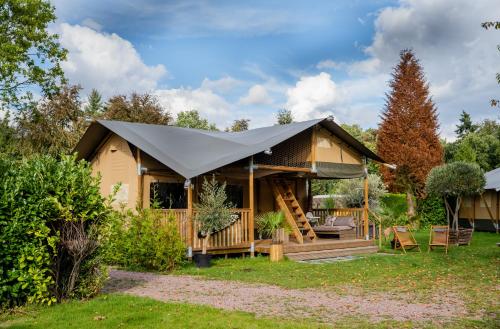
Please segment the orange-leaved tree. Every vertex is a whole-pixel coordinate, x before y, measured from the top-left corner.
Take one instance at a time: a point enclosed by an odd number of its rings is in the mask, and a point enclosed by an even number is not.
[[[438,121],[436,108],[429,94],[429,86],[425,79],[421,65],[411,50],[403,50],[400,55],[400,62],[394,69],[390,83],[391,90],[387,97],[386,103],[382,115],[382,121],[379,127],[377,145],[377,152],[386,162],[397,165],[396,170],[381,166],[381,173],[390,191],[406,193],[408,202],[408,216],[412,218],[415,214],[414,196],[422,196],[424,190],[426,178],[430,170],[443,162],[443,150],[438,135]]]

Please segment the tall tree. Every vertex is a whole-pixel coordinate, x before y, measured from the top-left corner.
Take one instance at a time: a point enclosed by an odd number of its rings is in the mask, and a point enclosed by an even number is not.
[[[87,104],[85,108],[86,113],[90,116],[95,117],[99,116],[103,114],[104,106],[101,95],[96,89],[92,89],[91,93],[88,95]]]
[[[58,92],[60,84],[64,82],[64,76],[60,64],[66,57],[66,52],[59,43],[57,35],[49,33],[47,29],[49,23],[54,22],[56,18],[53,7],[49,1],[39,0],[5,0],[0,2],[0,101],[13,107],[18,106],[30,96],[27,87],[36,86],[40,88],[42,95],[52,95]]]
[[[170,123],[171,119],[170,113],[166,112],[161,106],[156,98],[152,95],[146,93],[142,94],[132,93],[129,99],[124,95],[114,96],[109,99],[102,114],[102,118],[109,120],[113,120],[144,123],[155,124],[166,124]]]
[[[209,123],[207,119],[200,117],[198,110],[192,110],[188,111],[182,111],[177,114],[177,118],[174,124],[179,127],[199,129],[206,130],[214,130],[212,131],[218,130],[214,123]]]
[[[456,128],[455,132],[459,138],[462,138],[468,134],[468,133],[473,132],[477,129],[477,125],[473,124],[470,114],[464,111],[463,110],[459,119],[459,123]]]
[[[500,166],[500,124],[494,120],[485,120],[478,124],[474,124],[475,130],[459,138],[455,142],[445,144],[445,159],[447,162],[460,161],[475,162],[485,171],[489,171]]]
[[[237,119],[239,120],[235,120],[230,128],[226,129],[226,131],[236,132],[245,131],[249,129],[249,125],[250,119]]]
[[[486,21],[488,22],[484,22],[480,25],[487,30],[491,28],[496,30],[500,30],[500,21]],[[500,109],[500,100],[498,99],[492,99],[491,98],[490,103],[492,107],[499,107]],[[498,84],[500,85],[500,74],[498,71],[495,76]],[[497,45],[497,50],[500,51],[500,45]]]
[[[277,116],[277,122],[279,125],[283,125],[292,123],[293,122],[293,118],[291,110],[283,109],[282,109],[278,111]]]
[[[382,114],[382,120],[378,132],[377,149],[380,156],[386,161],[397,166],[395,171],[380,165],[381,173],[390,190],[395,191],[401,191],[407,193],[408,209],[408,215],[412,218],[415,214],[414,195],[421,196],[424,188],[427,175],[432,168],[442,163],[443,151],[438,135],[438,122],[436,108],[429,94],[429,88],[427,84],[420,64],[411,50],[403,50],[400,55],[400,62],[394,69],[390,83],[391,91],[387,96],[385,108]]]
[[[78,86],[64,86],[59,93],[50,98],[44,98],[38,103],[31,103],[22,109],[17,117],[17,128],[21,141],[20,148],[20,152],[24,154],[41,153],[48,153],[56,155],[60,153],[67,153],[72,150],[84,132],[88,125],[88,119],[85,115],[81,102],[79,94],[81,88]]]

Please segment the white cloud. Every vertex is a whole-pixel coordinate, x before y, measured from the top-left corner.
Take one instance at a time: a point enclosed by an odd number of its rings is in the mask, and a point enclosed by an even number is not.
[[[230,92],[236,88],[242,85],[243,81],[241,81],[229,76],[224,77],[216,80],[211,80],[207,78],[203,80],[200,88],[214,91],[220,93],[224,94]]]
[[[157,87],[159,79],[166,75],[167,71],[163,65],[149,66],[145,64],[132,44],[128,41],[115,34],[100,33],[88,27],[63,23],[57,28],[61,43],[68,51],[68,59],[62,65],[66,75],[71,83],[81,84],[84,89],[96,88],[106,96],[121,93],[128,93],[134,91],[142,92],[152,90]]]
[[[158,97],[160,104],[168,111],[175,116],[181,111],[196,110],[204,117],[221,125],[227,124],[230,113],[231,105],[222,97],[211,90],[204,88],[193,89],[181,87],[182,88],[164,89],[156,90],[154,94]]]
[[[272,103],[273,101],[271,97],[269,95],[266,88],[262,85],[258,84],[256,84],[249,89],[247,94],[244,96],[240,98],[239,103],[243,105],[267,105]]]
[[[340,69],[345,68],[345,63],[340,62],[336,62],[332,60],[328,59],[329,60],[324,60],[319,62],[316,66],[316,68],[320,70],[329,69]]]
[[[287,97],[286,108],[292,111],[294,117],[299,121],[328,116],[333,114],[335,105],[341,100],[341,96],[339,92],[338,87],[331,78],[330,74],[323,72],[314,76],[307,76],[303,77],[292,87],[287,90]]]
[[[413,49],[423,68],[431,89],[431,94],[437,106],[440,118],[442,135],[449,138],[454,136],[454,126],[462,109],[470,112],[476,121],[495,115],[488,103],[489,98],[498,94],[498,86],[495,80],[495,72],[500,72],[500,62],[496,47],[499,35],[497,31],[487,31],[481,28],[480,23],[500,16],[500,8],[496,0],[473,1],[463,0],[436,1],[431,0],[402,0],[395,6],[385,8],[376,13],[375,32],[372,43],[364,49],[368,59],[347,63],[334,63],[338,65],[346,64],[350,79],[347,83],[338,84],[340,89],[348,88],[353,91],[358,89],[370,92],[370,88],[382,93],[389,90],[387,83],[392,68],[398,63],[400,50],[409,48]],[[363,96],[363,93],[357,92],[347,96],[351,101],[343,105],[347,107],[354,105],[353,111],[360,111],[356,114],[360,119],[365,118],[366,108],[358,107],[360,101],[356,99],[355,94]],[[380,111],[383,107],[383,102],[379,102],[372,111]]]

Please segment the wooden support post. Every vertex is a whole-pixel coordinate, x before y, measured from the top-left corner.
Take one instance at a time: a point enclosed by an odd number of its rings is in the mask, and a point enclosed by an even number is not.
[[[308,207],[307,211],[312,211],[313,209],[313,204],[312,187],[312,182],[310,178],[308,178],[307,181],[307,189]]]
[[[315,173],[317,172],[316,161],[316,156],[317,138],[316,127],[313,127],[312,130],[311,150],[311,172]]]
[[[192,186],[191,181],[192,180],[188,179],[185,184],[187,185],[187,213],[188,219],[187,228],[188,242],[187,240],[188,248],[188,259],[191,260],[193,256],[193,240],[194,236],[193,223],[193,190]]]
[[[137,205],[141,208],[143,208],[144,189],[143,185],[143,176],[142,167],[141,154],[141,150],[138,148],[136,148],[136,154],[137,174]]]
[[[365,240],[369,240],[369,232],[368,213],[369,206],[368,187],[368,176],[366,172],[366,175],[364,179],[364,209],[363,213],[364,223],[364,228]]]
[[[475,229],[476,212],[476,197],[474,194],[472,201],[473,201],[472,204],[473,210],[472,208],[473,213],[472,222],[473,222],[472,227],[474,231]]]
[[[249,207],[250,211],[249,216],[249,230],[250,252],[250,257],[254,257],[255,244],[254,241],[254,209],[255,211],[254,202],[254,176],[253,159],[253,155],[250,159],[249,172]]]
[[[496,231],[497,235],[499,232],[500,214],[500,191],[497,191],[496,196],[497,194],[496,206],[497,204],[497,210],[496,214],[497,220]]]

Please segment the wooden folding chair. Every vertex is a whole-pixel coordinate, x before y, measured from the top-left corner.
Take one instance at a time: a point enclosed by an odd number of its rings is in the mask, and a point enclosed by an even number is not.
[[[449,227],[447,226],[442,226],[432,225],[430,230],[430,234],[428,252],[430,252],[433,248],[438,247],[444,247],[445,249],[445,253],[447,254],[449,243]]]
[[[419,245],[416,241],[408,226],[393,226],[392,228],[394,235],[395,242],[394,243],[395,249],[402,249],[405,254],[407,249],[409,250],[415,248],[417,248],[419,252],[421,251]]]

